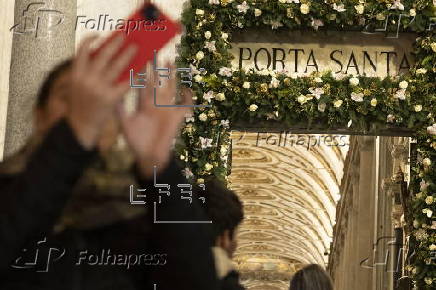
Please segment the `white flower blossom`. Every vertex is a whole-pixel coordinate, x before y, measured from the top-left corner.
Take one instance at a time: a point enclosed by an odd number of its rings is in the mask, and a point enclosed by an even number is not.
[[[350,78],[349,83],[353,86],[357,86],[359,83],[359,79],[355,77],[351,77],[353,78]]]
[[[426,74],[427,72],[428,71],[424,68],[421,68],[416,70],[416,74]]]
[[[419,112],[422,111],[422,105],[415,105],[414,108],[415,112]]]
[[[224,101],[226,98],[224,93],[218,93],[217,95],[216,93],[215,99],[219,101]]]
[[[272,27],[272,29],[276,29],[283,26],[283,25],[280,21],[274,20],[270,22],[270,23]]]
[[[216,51],[216,49],[215,45],[216,41],[206,41],[205,44],[204,48],[208,49],[209,51],[214,52]]]
[[[252,86],[251,85],[250,82],[244,82],[243,84],[243,88],[248,89]]]
[[[205,113],[201,113],[199,116],[199,120],[205,122],[207,119],[208,118],[206,114]]]
[[[433,279],[429,277],[425,277],[427,278],[424,278],[424,281],[427,285],[431,285],[433,281]]]
[[[236,6],[237,10],[238,8],[239,13],[244,13],[244,14],[248,11],[250,7],[245,0],[243,3]]]
[[[431,49],[432,47],[433,52],[436,52],[436,42],[434,42],[430,44]]]
[[[213,167],[213,165],[209,163],[206,163],[205,165],[205,169],[206,171],[210,171]]]
[[[225,67],[223,67],[219,69],[219,75],[223,76],[230,77],[232,76],[232,72],[231,68]]]
[[[204,35],[206,39],[210,39],[212,35],[210,31],[206,31]]]
[[[199,75],[197,75],[194,77],[194,81],[200,83],[203,81],[203,77]]]
[[[204,10],[198,9],[196,9],[196,15],[204,15]]]
[[[345,5],[341,3],[342,4],[337,5],[335,2],[333,5],[333,9],[339,12],[343,12],[346,11],[345,7],[344,9]]]
[[[377,106],[378,102],[376,98],[373,98],[370,103],[372,107],[373,105],[373,107]]]
[[[201,149],[203,149],[213,147],[212,143],[213,141],[213,139],[201,137],[201,136],[199,137],[201,145]]]
[[[334,101],[334,107],[338,108],[341,107],[342,103],[343,105],[343,100],[338,100]]]
[[[358,93],[352,92],[351,95],[351,99],[356,102],[363,102],[363,100],[364,94],[362,93]]]
[[[262,10],[258,9],[255,9],[254,12],[255,17],[259,17],[262,13]]]
[[[184,168],[186,169],[182,170],[182,172],[185,177],[185,178],[189,179],[193,177],[194,175],[190,169],[188,168]]]
[[[229,35],[227,34],[229,33],[225,33],[223,32],[222,31],[221,36],[224,40],[227,40]]]
[[[424,158],[422,162],[424,166],[430,166],[432,163],[430,159],[431,158]]]
[[[408,82],[407,81],[403,81],[399,83],[399,88],[402,89],[407,89],[408,86]]]
[[[425,200],[425,201],[427,205],[431,205],[434,201],[434,200],[433,196],[427,196]]]
[[[220,122],[221,126],[223,126],[225,128],[229,128],[229,120],[221,120],[221,124]]]
[[[325,112],[326,106],[326,104],[324,103],[319,103],[318,106],[318,111],[323,112]]]
[[[397,98],[401,100],[405,100],[406,98],[406,90],[404,89],[401,89],[397,90],[394,96],[394,98]]]
[[[311,87],[313,88],[309,88],[309,92],[318,100],[322,97],[320,96],[325,93],[324,89],[320,88],[315,88]]]
[[[424,191],[423,192],[427,191],[427,190],[429,186],[429,182],[428,184],[425,180],[421,180],[420,185],[420,191]]]
[[[422,210],[422,213],[426,214],[428,218],[431,218],[433,214],[433,211],[428,208],[426,208]]]
[[[188,116],[190,117],[185,117],[185,122],[188,123],[196,121],[194,120],[196,119],[192,116]]]
[[[198,53],[197,51],[196,58],[198,60],[202,60],[204,57],[204,52],[203,51],[199,51]]]
[[[212,91],[208,91],[208,92],[203,94],[203,99],[205,99],[209,104],[211,101],[214,97],[214,92]]]
[[[393,9],[400,10],[404,10],[404,6],[401,2],[400,0],[395,0],[393,4],[391,5],[390,9],[393,10]]]
[[[300,12],[303,14],[308,14],[310,11],[310,6],[308,4],[302,3],[304,4],[301,4],[300,8]]]
[[[272,86],[270,87],[277,88],[278,88],[280,84],[280,81],[274,77],[273,77],[270,84]]]
[[[355,9],[358,14],[362,14],[364,13],[364,9],[365,9],[364,5],[360,4],[353,7],[355,8]]]
[[[409,11],[409,15],[413,17],[416,16],[416,10],[414,9],[410,9]]]
[[[259,107],[255,104],[253,104],[249,106],[249,110],[252,112],[256,111],[258,108]]]
[[[436,135],[436,123],[431,126],[427,127],[427,132],[431,135]]]
[[[219,5],[220,4],[220,0],[209,0],[209,4],[212,5]]]

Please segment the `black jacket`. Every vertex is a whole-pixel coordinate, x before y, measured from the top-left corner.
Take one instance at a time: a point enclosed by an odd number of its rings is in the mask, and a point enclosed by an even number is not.
[[[95,290],[102,289],[133,290],[140,289],[153,290],[156,283],[156,290],[184,289],[189,290],[215,290],[219,288],[210,247],[211,243],[208,225],[195,223],[153,223],[153,203],[157,200],[155,195],[147,194],[148,214],[137,219],[87,231],[68,230],[56,235],[51,234],[52,230],[69,198],[73,187],[83,172],[97,156],[97,151],[85,151],[75,137],[67,122],[61,121],[53,128],[39,148],[31,157],[25,170],[21,174],[12,176],[0,175],[0,289],[4,290],[24,289]],[[159,205],[159,220],[168,221],[197,221],[207,219],[195,198],[191,204],[174,197]],[[177,185],[187,183],[174,159],[158,177],[158,181],[170,184],[172,194]],[[125,264],[128,255],[144,260],[143,264],[127,269]],[[38,261],[32,266],[22,268],[22,261],[30,261],[38,250]],[[153,181],[137,178],[142,188],[153,188]],[[122,254],[115,266],[101,261],[114,261],[119,258],[115,254]]]
[[[239,273],[234,270],[230,272],[222,279],[222,281],[221,290],[245,290],[245,288],[240,284],[239,279]]]

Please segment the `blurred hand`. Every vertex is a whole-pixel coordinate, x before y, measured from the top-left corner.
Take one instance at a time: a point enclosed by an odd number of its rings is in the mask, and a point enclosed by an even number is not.
[[[154,84],[158,82],[158,74],[154,73],[151,79],[148,79],[146,88],[140,89],[138,109],[131,115],[126,114],[123,106],[119,106],[119,113],[122,129],[127,142],[135,154],[137,163],[144,177],[149,178],[153,176],[153,166],[156,165],[158,170],[164,169],[169,161],[171,147],[173,140],[177,135],[179,131],[180,125],[184,119],[185,115],[191,111],[192,107],[156,107],[154,104]],[[164,86],[157,89],[157,103],[163,105],[175,104],[173,100],[176,96],[176,87],[177,79],[171,76],[170,80],[164,80]],[[189,89],[183,89],[181,94],[183,98],[181,105],[187,105],[192,106],[192,91]],[[172,73],[175,71],[175,67],[168,64],[166,67],[170,67]],[[147,72],[152,71],[152,67],[148,65]]]
[[[127,81],[119,84],[115,82],[137,51],[136,47],[130,46],[125,52],[115,59],[112,59],[123,43],[123,36],[115,38],[106,45],[95,57],[91,58],[91,43],[96,39],[96,35],[87,38],[83,41],[73,62],[71,77],[71,88],[70,111],[67,116],[67,120],[73,129],[80,143],[87,149],[93,148],[99,140],[104,124],[114,113],[116,106],[130,88],[130,83]]]

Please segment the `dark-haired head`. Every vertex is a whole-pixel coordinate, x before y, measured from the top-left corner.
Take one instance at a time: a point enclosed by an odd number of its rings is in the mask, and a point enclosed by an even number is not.
[[[330,277],[326,271],[320,266],[315,264],[311,264],[296,272],[292,279],[290,283],[290,290],[333,290],[333,285]]]
[[[224,249],[228,254],[230,258],[237,247],[236,236],[237,226],[243,221],[243,210],[242,203],[234,192],[230,190],[222,183],[216,180],[206,181],[205,190],[203,193],[206,198],[206,201],[203,205],[207,215],[212,222],[213,237],[215,242],[215,246],[218,246]]]

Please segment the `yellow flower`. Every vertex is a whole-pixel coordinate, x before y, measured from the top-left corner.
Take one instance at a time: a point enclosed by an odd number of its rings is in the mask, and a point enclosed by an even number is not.
[[[224,101],[226,98],[225,99],[225,94],[223,93],[218,93],[215,97],[216,100],[220,101]]]
[[[204,179],[203,178],[199,178],[198,180],[197,178],[197,183],[202,184],[204,184]]]
[[[378,101],[376,100],[378,99],[373,98],[371,101],[371,106],[375,107],[376,106],[377,106]]]
[[[428,196],[425,200],[426,204],[430,205],[431,204],[435,201],[434,200],[433,196]]]
[[[356,5],[355,8],[357,13],[359,14],[363,14],[364,12],[364,5],[360,4],[358,5]]]
[[[432,44],[430,45],[433,51],[436,52],[436,42],[432,42],[434,43],[430,43]]]
[[[206,171],[210,171],[213,167],[213,165],[209,163],[206,163],[205,165],[205,169]]]
[[[251,85],[250,82],[244,82],[243,84],[243,88],[248,89],[252,86]]]

